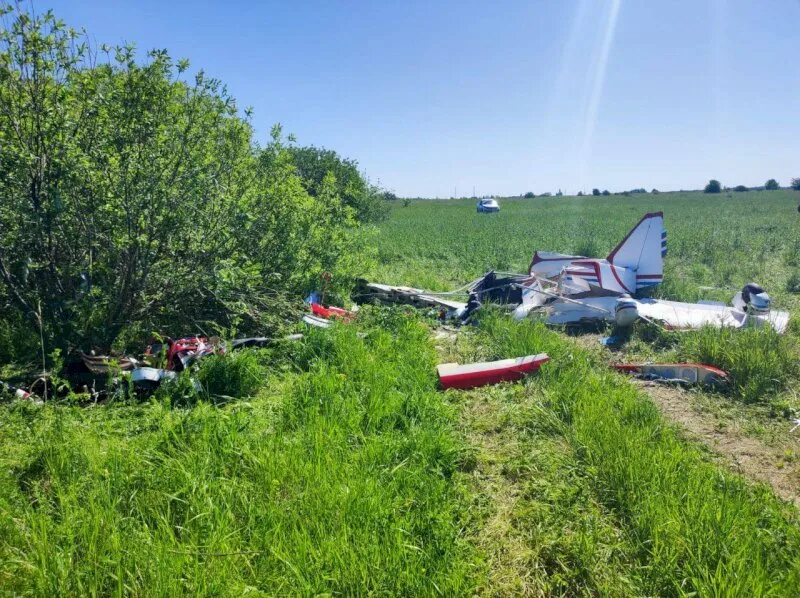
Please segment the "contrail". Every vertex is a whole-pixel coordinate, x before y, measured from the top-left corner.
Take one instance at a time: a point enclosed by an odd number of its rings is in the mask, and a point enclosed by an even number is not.
[[[620,8],[622,0],[611,0],[611,4],[604,34],[596,66],[591,93],[585,114],[584,133],[580,156],[579,179],[579,188],[584,189],[586,165],[589,159],[600,100],[602,96],[609,54],[613,41]]]

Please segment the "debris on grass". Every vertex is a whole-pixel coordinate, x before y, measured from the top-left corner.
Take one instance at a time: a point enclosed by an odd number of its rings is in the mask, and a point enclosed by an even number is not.
[[[727,372],[709,365],[692,363],[664,363],[628,364],[620,363],[611,366],[621,372],[632,374],[637,377],[663,383],[694,384],[709,386],[718,386],[727,382],[728,378]]]
[[[454,363],[441,364],[436,368],[442,388],[468,389],[508,381],[517,381],[529,374],[538,371],[540,367],[550,359],[546,353],[502,360],[461,365]]]

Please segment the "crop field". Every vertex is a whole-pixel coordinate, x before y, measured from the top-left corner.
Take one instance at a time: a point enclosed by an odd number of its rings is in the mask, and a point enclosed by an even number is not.
[[[443,290],[454,288],[490,270],[525,271],[535,248],[604,257],[645,212],[663,210],[669,236],[665,283],[657,292],[668,298],[728,300],[745,282],[758,281],[796,320],[788,334],[780,337],[767,331],[664,333],[639,324],[620,355],[612,355],[596,341],[602,331],[570,336],[534,320],[513,323],[500,309],[485,309],[476,325],[444,334],[431,319],[408,308],[363,307],[355,323],[310,333],[301,343],[205,359],[196,375],[204,390],[194,393],[187,377],[161,389],[152,399],[89,406],[0,404],[0,593],[11,595],[517,595],[791,595],[800,585],[800,519],[795,505],[800,485],[794,471],[798,446],[788,431],[799,410],[800,222],[797,192],[707,194],[685,193],[599,198],[501,199],[501,214],[477,215],[472,201],[420,201],[397,205],[371,238],[378,260],[363,275],[377,281]],[[736,383],[723,393],[679,391],[666,411],[653,390],[609,370],[606,362],[623,357],[697,359],[728,368]],[[503,358],[547,351],[552,361],[524,382],[468,391],[437,391],[435,363]],[[731,457],[740,442],[775,456],[780,482],[752,476]],[[707,423],[728,453],[699,432]]]

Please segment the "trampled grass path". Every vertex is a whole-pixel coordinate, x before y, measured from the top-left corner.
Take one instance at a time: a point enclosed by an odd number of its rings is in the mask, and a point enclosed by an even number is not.
[[[755,482],[769,485],[778,496],[800,507],[800,479],[797,468],[792,462],[787,462],[786,452],[779,449],[729,426],[722,426],[719,420],[712,414],[701,411],[692,406],[690,392],[685,389],[648,382],[637,384],[658,407],[663,415],[678,426],[686,437],[692,441],[700,443],[715,455],[720,457],[719,462],[723,465]],[[785,428],[787,437],[791,428],[786,424]]]

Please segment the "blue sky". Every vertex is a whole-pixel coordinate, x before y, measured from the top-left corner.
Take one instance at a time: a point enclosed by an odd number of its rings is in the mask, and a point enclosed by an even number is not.
[[[289,2],[106,0],[34,0],[37,11],[51,7],[72,26],[85,27],[96,42],[135,42],[140,49],[161,48],[224,81],[241,106],[253,106],[257,136],[263,140],[277,121],[301,143],[328,147],[357,160],[371,179],[404,196],[448,197],[453,195],[521,193],[635,188],[700,189],[712,176],[727,185],[757,185],[774,176],[785,186],[800,170],[800,0],[624,0]]]

